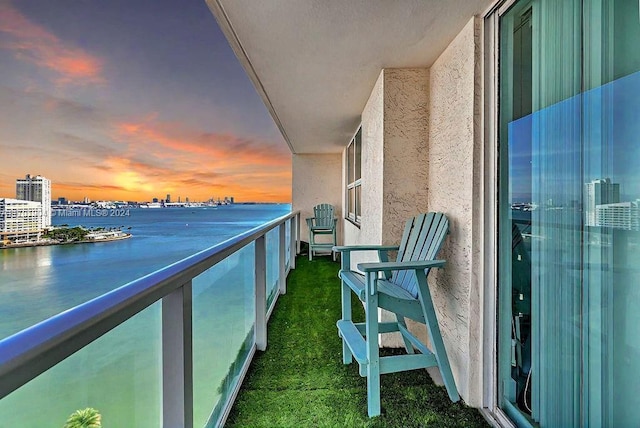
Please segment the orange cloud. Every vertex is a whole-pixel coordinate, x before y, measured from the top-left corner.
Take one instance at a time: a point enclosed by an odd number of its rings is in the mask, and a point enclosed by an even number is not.
[[[13,40],[3,43],[1,47],[13,51],[17,58],[32,62],[41,67],[51,70],[58,74],[57,82],[61,84],[72,83],[101,83],[105,81],[102,75],[102,61],[78,48],[66,45],[56,36],[40,25],[33,22],[8,3],[2,3],[0,7],[0,31],[9,35]]]
[[[193,200],[206,200],[212,197],[234,196],[237,200],[287,202],[291,197],[291,155],[285,145],[258,139],[244,138],[229,134],[220,134],[201,132],[179,123],[158,122],[154,116],[144,120],[115,123],[113,139],[129,148],[127,155],[108,157],[98,169],[111,172],[114,176],[113,183],[131,189],[137,187],[152,197],[162,197],[166,194],[188,196]]]
[[[114,182],[122,186],[138,187],[161,198],[167,192],[202,200],[220,196],[233,196],[240,200],[285,202],[291,200],[291,155],[285,145],[258,139],[245,138],[230,134],[215,134],[188,128],[182,124],[158,121],[152,116],[144,120],[115,123],[113,139],[128,146],[128,153],[124,156],[113,156],[106,159],[100,169],[113,171],[117,176]]]

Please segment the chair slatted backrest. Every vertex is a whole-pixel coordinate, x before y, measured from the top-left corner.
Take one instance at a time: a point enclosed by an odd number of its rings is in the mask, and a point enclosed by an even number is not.
[[[443,244],[449,229],[448,220],[444,214],[431,212],[426,214],[421,214],[407,221],[401,242],[397,257],[397,262],[406,261],[429,260],[435,259],[439,251]],[[406,290],[415,297],[417,297],[417,282],[414,273],[410,271],[395,271],[391,277],[391,281]]]
[[[334,226],[334,207],[329,204],[320,204],[314,207],[315,227],[320,228],[332,229]]]

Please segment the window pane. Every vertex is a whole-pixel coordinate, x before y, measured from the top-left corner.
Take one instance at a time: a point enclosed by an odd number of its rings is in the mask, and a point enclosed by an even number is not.
[[[359,219],[361,215],[361,187],[362,186],[358,185],[355,188],[355,213],[356,219]]]
[[[355,188],[351,188],[349,189],[348,190],[348,217],[352,219],[354,219],[355,215]]]
[[[355,182],[354,175],[355,177],[354,166],[354,158],[355,154],[354,149],[354,141],[352,140],[347,149],[347,183],[349,184]]]
[[[361,127],[356,134],[355,139],[355,180],[361,179],[361,153],[362,137],[361,139],[362,133]]]

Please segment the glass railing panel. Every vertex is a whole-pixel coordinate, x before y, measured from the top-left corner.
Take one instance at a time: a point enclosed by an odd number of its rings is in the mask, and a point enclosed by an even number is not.
[[[251,243],[195,278],[193,284],[193,374],[194,396],[194,427],[214,426],[224,410],[224,405],[238,382],[240,372],[254,344],[255,296],[254,288],[255,280],[255,244]]]
[[[267,309],[270,307],[278,292],[279,266],[279,228],[276,227],[266,234],[266,253],[267,257],[266,264],[267,304]]]
[[[94,408],[100,413],[103,426],[124,427],[155,428],[162,425],[161,414],[162,399],[161,386],[162,379],[161,334],[161,303],[157,302],[135,316],[4,398],[0,402],[0,427],[62,427],[69,416],[78,409]]]

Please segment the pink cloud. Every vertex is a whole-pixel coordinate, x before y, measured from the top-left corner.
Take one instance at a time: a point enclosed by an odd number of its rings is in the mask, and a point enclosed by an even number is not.
[[[34,63],[38,66],[55,72],[58,76],[57,83],[61,84],[74,83],[103,83],[104,79],[102,75],[102,60],[78,48],[66,44],[55,35],[42,26],[33,22],[9,3],[2,3],[0,7],[0,31],[8,35],[11,40],[2,43],[1,47],[12,51],[17,58]]]

